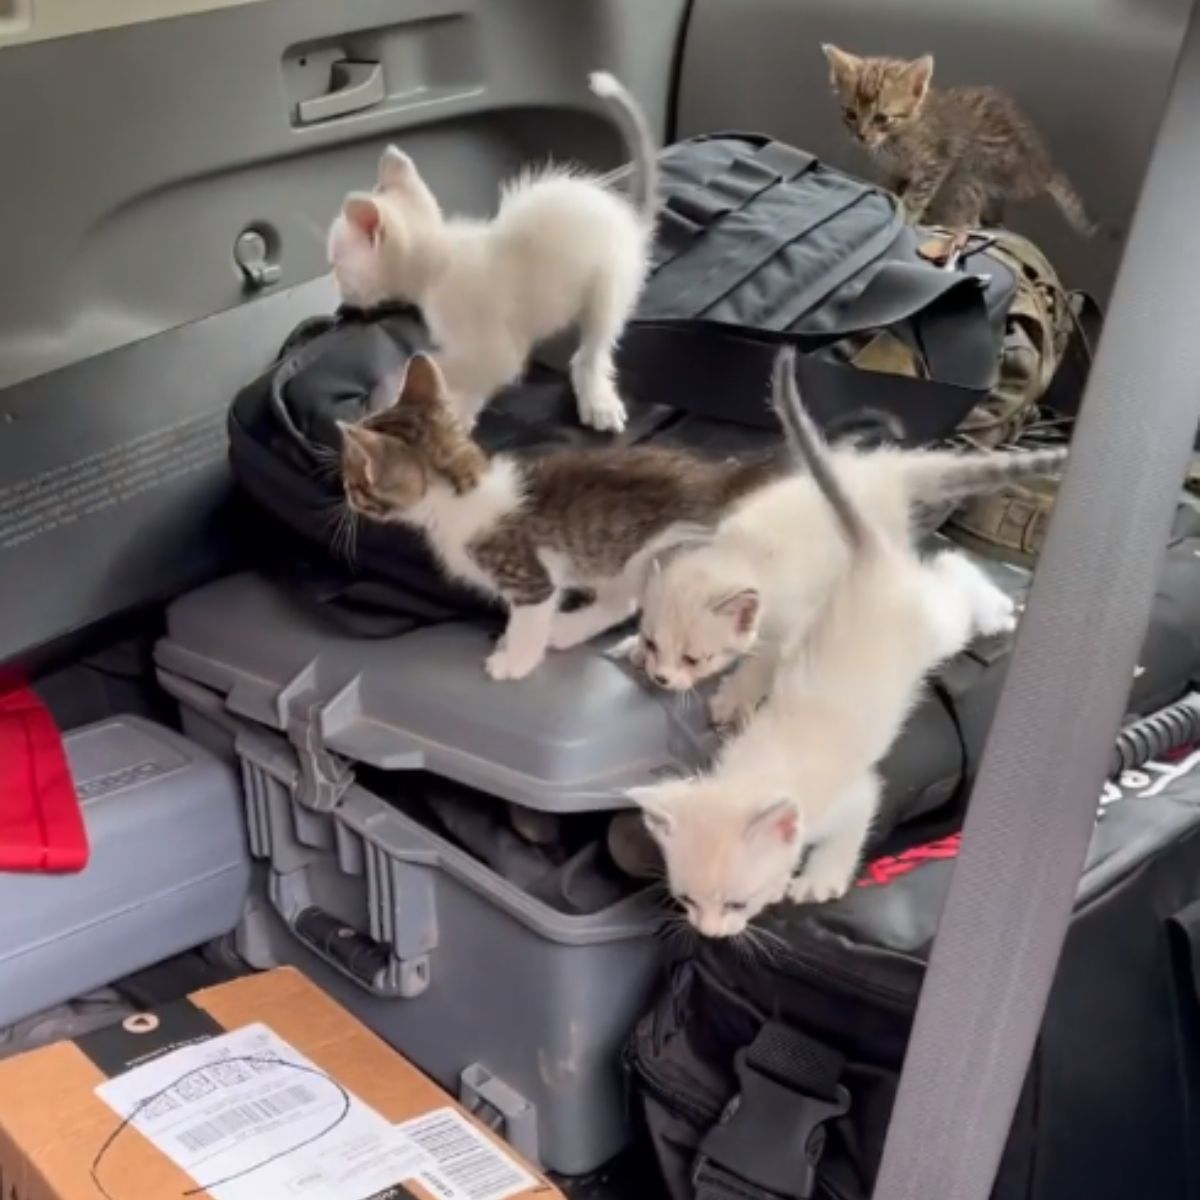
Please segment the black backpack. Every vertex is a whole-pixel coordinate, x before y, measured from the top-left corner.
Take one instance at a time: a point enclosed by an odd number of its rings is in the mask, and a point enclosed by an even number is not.
[[[765,918],[758,952],[726,942],[705,942],[674,973],[651,1012],[640,1023],[626,1054],[635,1112],[649,1157],[657,1163],[669,1200],[868,1200],[880,1159],[924,971],[958,848],[958,835],[942,833],[871,862],[850,894],[833,905],[784,907]],[[1200,736],[1200,706],[1194,701],[1126,740],[1127,761],[1142,763],[1107,785],[1062,960],[993,1193],[994,1200],[1054,1200],[1075,1195],[1107,1200],[1143,1195],[1160,1200],[1193,1200],[1200,1157],[1200,750],[1146,767],[1140,749]],[[980,1037],[988,1037],[988,1013],[978,1013]]]

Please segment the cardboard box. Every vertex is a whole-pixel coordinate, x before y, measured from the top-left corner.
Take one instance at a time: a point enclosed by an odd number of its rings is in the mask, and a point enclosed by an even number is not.
[[[199,992],[185,1001],[107,1029],[0,1062],[0,1197],[7,1200],[529,1200],[562,1200],[561,1193],[455,1104],[446,1094],[295,970],[282,969]]]

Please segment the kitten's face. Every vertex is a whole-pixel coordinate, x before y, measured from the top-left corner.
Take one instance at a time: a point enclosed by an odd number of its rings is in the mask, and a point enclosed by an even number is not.
[[[326,250],[343,301],[356,307],[369,308],[390,300],[418,301],[428,266],[427,256],[423,254],[441,231],[443,220],[437,201],[425,184],[411,159],[394,147],[387,148],[380,159],[377,186],[373,193],[354,193],[346,197],[342,211],[331,226]]]
[[[644,594],[637,657],[649,679],[668,690],[685,691],[728,667],[733,661],[752,650],[759,634],[760,597],[754,580],[742,565],[730,561],[713,547],[702,547],[677,553],[650,573]]]
[[[915,60],[906,60],[883,57],[858,57],[826,43],[822,48],[830,65],[832,87],[842,106],[843,121],[857,139],[868,148],[876,148],[914,123],[920,116],[932,77],[934,59],[927,55]]]
[[[629,797],[641,808],[647,827],[662,851],[671,892],[684,911],[690,924],[705,937],[721,938],[739,936],[764,909],[784,899],[803,844],[802,821],[797,807],[792,800],[765,796],[761,801],[729,794],[726,785],[711,777],[692,780],[671,781],[632,791]]]
[[[445,399],[441,374],[431,358],[416,354],[410,361],[395,405],[354,425],[338,423],[342,434],[342,479],[347,502],[354,511],[378,520],[400,520],[421,502],[435,483],[447,483],[459,495],[476,485],[487,463],[482,453],[464,431]]]

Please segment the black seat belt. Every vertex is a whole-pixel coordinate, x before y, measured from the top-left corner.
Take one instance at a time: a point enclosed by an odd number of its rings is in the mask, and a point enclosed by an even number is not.
[[[1194,8],[1084,400],[1070,458],[964,827],[963,843],[929,965],[874,1194],[875,1200],[985,1200],[992,1188],[1063,944],[1105,774],[1145,630],[1164,542],[1200,417],[1200,357],[1195,290],[1200,274],[1200,228],[1195,221],[1195,193],[1200,174],[1200,21]]]

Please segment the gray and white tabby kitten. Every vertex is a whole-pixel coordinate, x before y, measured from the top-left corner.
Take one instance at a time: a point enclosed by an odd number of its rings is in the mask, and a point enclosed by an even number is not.
[[[564,449],[525,459],[505,454],[491,457],[472,439],[433,359],[419,354],[410,360],[396,403],[356,424],[342,424],[342,474],[346,500],[355,513],[420,529],[448,576],[501,602],[508,608],[508,628],[485,668],[494,680],[524,678],[540,664],[548,650],[576,646],[632,617],[637,610],[647,568],[655,556],[715,524],[732,503],[776,477],[785,466],[778,454],[751,461],[715,461],[669,447],[607,447]],[[593,603],[570,612],[559,611],[566,592],[591,590]]]
[[[1084,237],[1097,232],[1074,185],[1055,165],[1051,153],[1031,121],[1008,95],[990,86],[932,88],[934,58],[929,54],[913,60],[882,56],[860,57],[827,43],[822,48],[830,66],[833,89],[842,104],[844,122],[882,170],[887,185],[899,195],[912,222],[962,229],[1003,222],[1005,202],[1028,200],[1045,193],[1054,200],[1071,226]]]

